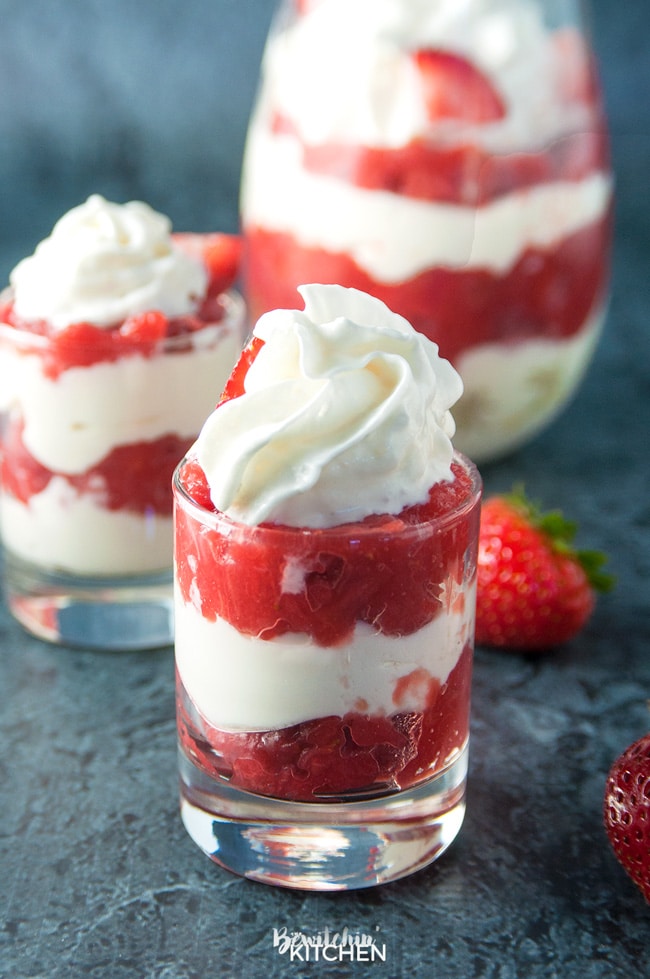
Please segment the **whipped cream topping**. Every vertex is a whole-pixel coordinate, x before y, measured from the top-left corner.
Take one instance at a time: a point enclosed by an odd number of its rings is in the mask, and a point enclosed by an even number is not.
[[[571,119],[557,88],[557,70],[561,56],[544,21],[543,6],[532,0],[408,0],[324,0],[309,6],[307,13],[286,29],[271,35],[264,57],[265,97],[269,103],[292,119],[306,143],[319,144],[339,140],[375,146],[401,146],[413,138],[431,132],[420,76],[411,56],[414,51],[425,48],[452,51],[468,60],[489,78],[506,105],[506,119],[474,127],[472,139],[507,147],[526,146],[540,138],[549,138],[584,122]],[[455,133],[453,122],[437,123],[436,134]],[[467,135],[468,123],[461,123],[462,132]]]
[[[300,286],[305,310],[275,310],[260,317],[253,334],[265,342],[244,379],[245,394],[220,405],[207,420],[195,445],[196,458],[206,475],[214,505],[232,519],[251,525],[269,521],[293,526],[326,527],[358,520],[374,513],[398,513],[406,506],[424,502],[432,485],[451,478],[452,442],[455,426],[449,410],[463,393],[459,374],[439,355],[437,346],[379,300],[357,290],[333,285]]]
[[[208,274],[202,263],[178,249],[171,236],[171,221],[143,202],[133,201],[122,205],[109,202],[99,195],[92,195],[87,201],[65,214],[56,224],[50,236],[40,243],[33,254],[17,264],[10,276],[16,314],[27,320],[45,319],[56,329],[63,329],[73,323],[86,321],[100,327],[109,327],[130,316],[156,309],[168,316],[178,316],[194,312],[207,291]]]

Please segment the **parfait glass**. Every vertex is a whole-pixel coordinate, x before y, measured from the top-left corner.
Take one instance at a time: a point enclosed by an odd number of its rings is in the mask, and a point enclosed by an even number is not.
[[[442,486],[434,509],[423,506],[324,529],[241,524],[206,506],[197,490],[196,465],[186,458],[175,472],[175,630],[181,813],[187,832],[206,855],[230,871],[268,884],[308,890],[349,890],[388,882],[420,869],[439,857],[456,837],[465,814],[465,802],[481,480],[474,464],[459,454],[454,461],[455,482]]]
[[[374,294],[437,343],[462,376],[466,391],[456,411],[457,446],[480,464],[522,447],[555,419],[577,389],[589,365],[603,326],[608,298],[612,195],[607,131],[585,4],[575,0],[306,0],[282,0],[268,38],[256,105],[250,123],[242,174],[241,213],[246,246],[244,282],[253,320],[268,309],[295,306],[297,285],[307,282],[333,282]]]
[[[225,291],[211,302],[211,319],[201,328],[152,339],[103,330],[83,323],[58,335],[19,329],[10,321],[11,295],[8,289],[0,295],[0,507],[4,594],[10,612],[31,633],[49,642],[106,650],[152,648],[173,642],[171,473],[192,443],[240,351],[246,323],[245,304],[236,290]]]

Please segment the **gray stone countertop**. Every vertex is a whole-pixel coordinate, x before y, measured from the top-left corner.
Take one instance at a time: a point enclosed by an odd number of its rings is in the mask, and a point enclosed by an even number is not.
[[[608,551],[618,587],[602,599],[585,631],[559,651],[535,658],[478,648],[475,661],[468,811],[459,838],[432,867],[397,883],[353,893],[317,894],[276,889],[234,877],[205,858],[186,835],[178,816],[172,651],[108,654],[51,646],[25,634],[0,605],[0,975],[12,979],[210,979],[376,976],[445,979],[613,979],[649,974],[650,908],[616,862],[602,826],[602,797],[607,769],[623,748],[650,729],[650,503],[650,378],[648,365],[650,229],[647,177],[650,167],[650,122],[636,120],[629,101],[648,107],[648,39],[641,35],[646,0],[615,6],[594,3],[611,122],[618,190],[613,295],[606,332],[585,383],[563,416],[533,443],[506,460],[482,468],[488,494],[522,479],[533,497],[562,508],[581,523],[580,543]],[[373,936],[385,948],[386,962],[360,963],[290,962],[272,942],[281,929],[312,935],[346,930]],[[16,255],[16,239],[6,236],[2,242],[3,280]],[[0,6],[22,12],[46,6],[3,2]],[[63,211],[54,188],[48,201],[51,210]]]

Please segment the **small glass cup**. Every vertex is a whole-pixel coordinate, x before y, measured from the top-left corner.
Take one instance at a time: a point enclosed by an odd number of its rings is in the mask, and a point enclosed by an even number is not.
[[[173,536],[171,481],[173,470],[190,446],[239,354],[245,333],[245,307],[242,298],[233,290],[220,296],[221,319],[193,332],[152,340],[104,331],[82,324],[53,337],[31,332],[0,321],[0,528],[4,549],[4,585],[9,610],[28,631],[46,640],[69,645],[114,650],[157,647],[173,642],[172,554]]]
[[[443,485],[444,502],[435,511],[416,507],[400,514],[319,530],[265,524],[251,528],[197,503],[196,463],[186,458],[175,471],[175,620],[181,816],[189,835],[212,860],[234,873],[267,883],[308,890],[347,890],[388,882],[414,872],[437,858],[456,837],[464,817],[481,480],[474,464],[458,453],[454,461],[455,482]]]

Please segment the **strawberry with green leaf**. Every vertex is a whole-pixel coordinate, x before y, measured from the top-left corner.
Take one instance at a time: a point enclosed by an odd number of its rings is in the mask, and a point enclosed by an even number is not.
[[[492,497],[483,503],[479,541],[476,637],[477,644],[517,650],[543,650],[562,644],[579,632],[591,616],[597,592],[609,590],[614,580],[603,571],[605,556],[596,551],[575,550],[573,543],[577,527],[558,511],[542,512],[526,498],[522,490],[515,490],[512,494]]]

